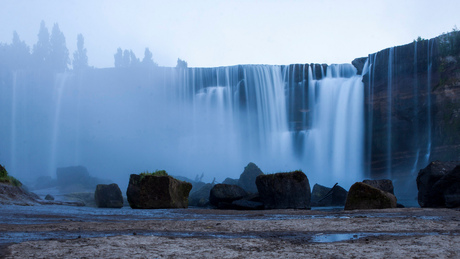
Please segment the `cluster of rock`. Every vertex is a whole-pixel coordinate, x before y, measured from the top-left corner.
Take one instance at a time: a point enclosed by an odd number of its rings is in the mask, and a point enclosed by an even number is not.
[[[257,175],[255,183],[258,192],[252,193],[247,191],[238,185],[220,184],[216,184],[211,190],[209,196],[210,204],[214,207],[220,209],[238,209],[242,210],[267,209],[310,209],[310,187],[308,179],[304,173],[300,171],[273,174],[267,175]]]
[[[263,175],[263,173],[258,166],[251,162],[244,169],[239,179],[226,178],[221,184],[228,185],[237,186],[245,192],[244,199],[240,198],[234,199],[235,203],[245,203],[245,206],[249,204],[254,208],[260,208],[260,200],[257,195],[253,195],[258,193],[257,187],[255,182],[258,175]],[[223,206],[219,207],[216,203],[211,204],[210,201],[211,189],[216,185],[212,184],[203,184],[199,189],[191,191],[189,199],[189,206],[204,207],[231,208],[238,208],[240,207],[230,206],[228,205],[228,197],[225,202],[221,204]],[[239,188],[231,187],[227,187],[219,185],[215,188],[227,188],[232,190],[236,190]],[[219,190],[221,194],[229,192],[231,190]],[[250,207],[246,207],[246,209],[251,209]],[[252,203],[257,202],[259,203]]]
[[[238,180],[228,178],[221,184],[203,186],[200,190],[191,194],[190,201],[191,206],[209,206],[219,209],[253,210],[266,209],[309,209],[313,206],[344,206],[346,210],[361,209],[370,209],[393,208],[397,207],[396,198],[394,195],[394,188],[391,180],[365,180],[352,186],[349,192],[337,184],[330,188],[315,184],[311,193],[308,177],[302,172],[298,171],[265,175],[255,164],[250,163],[245,169]]]
[[[433,161],[425,168],[420,171],[417,177],[418,198],[418,202],[421,207],[430,207],[434,208],[441,207],[445,207],[449,208],[460,207],[460,161],[452,162],[447,162]]]
[[[366,180],[353,184],[348,192],[337,184],[331,188],[315,184],[311,193],[308,177],[301,171],[297,171],[265,175],[255,164],[249,163],[245,168],[239,179],[232,179],[228,178],[221,184],[197,182],[192,193],[192,183],[179,180],[167,175],[131,175],[126,193],[127,199],[131,208],[140,209],[185,208],[189,206],[210,207],[221,209],[253,210],[270,209],[309,209],[313,206],[344,206],[344,210],[398,208],[392,181],[387,179],[379,180]],[[418,196],[418,202],[421,207],[445,207],[449,208],[460,207],[460,162],[446,162],[434,161],[420,171],[417,178]],[[47,195],[43,201],[36,195],[20,187],[4,184],[0,184],[0,204],[22,204],[26,205],[41,204],[58,204],[84,206],[84,204],[55,201],[53,196]],[[124,203],[122,192],[117,184],[98,184],[94,193],[95,206],[102,208],[122,208]],[[63,186],[71,184],[72,177],[61,178],[63,171],[58,170],[58,178]],[[82,168],[72,168],[75,177],[83,175],[88,176]]]

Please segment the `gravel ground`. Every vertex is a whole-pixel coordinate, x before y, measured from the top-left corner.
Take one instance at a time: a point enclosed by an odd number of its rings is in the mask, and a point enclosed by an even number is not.
[[[282,210],[260,211],[228,211],[189,209],[185,210],[174,210],[164,218],[129,220],[115,217],[110,221],[91,222],[91,216],[81,218],[77,221],[65,218],[60,219],[52,213],[53,222],[40,224],[0,224],[0,231],[5,237],[0,247],[0,258],[158,258],[171,257],[200,258],[206,257],[213,258],[341,258],[460,258],[460,214],[459,210],[438,209],[404,208],[395,209],[364,211],[326,211]],[[20,242],[15,241],[17,236],[23,236]]]

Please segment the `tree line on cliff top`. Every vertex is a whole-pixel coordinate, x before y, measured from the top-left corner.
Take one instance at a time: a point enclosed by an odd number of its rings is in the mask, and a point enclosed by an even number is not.
[[[89,69],[87,51],[84,45],[84,38],[82,34],[77,34],[77,48],[70,59],[65,37],[58,24],[55,22],[50,33],[43,20],[41,21],[37,41],[31,49],[25,42],[21,40],[19,35],[15,30],[13,33],[12,42],[9,44],[0,42],[0,70],[23,70],[34,69],[49,70],[57,72],[63,72],[70,69],[77,70]],[[137,67],[151,68],[158,67],[158,64],[154,62],[152,53],[147,47],[144,52],[144,56],[142,60],[136,57],[132,50],[118,48],[114,56],[114,67],[130,67],[139,68]],[[187,62],[178,59],[176,68],[187,68]]]

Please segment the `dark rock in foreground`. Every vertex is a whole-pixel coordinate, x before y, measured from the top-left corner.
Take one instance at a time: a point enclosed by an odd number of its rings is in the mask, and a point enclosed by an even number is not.
[[[373,209],[396,208],[397,206],[396,198],[392,193],[386,192],[362,182],[357,182],[350,187],[347,198],[345,206],[345,210],[366,209]]]
[[[460,162],[447,162],[433,161],[425,168],[420,170],[417,177],[418,197],[418,202],[421,207],[446,207],[451,208],[460,206]]]
[[[311,197],[309,181],[306,175],[301,171],[294,171],[294,172],[270,174],[271,175],[259,175],[256,180],[256,183],[260,198],[264,205],[264,209],[310,209],[310,201]]]
[[[311,200],[311,206],[321,207],[336,206],[345,206],[346,199],[348,192],[343,188],[337,184],[332,187],[334,188],[330,188],[317,184],[315,184],[312,191]]]
[[[127,191],[127,199],[132,209],[151,209],[174,208],[188,208],[188,196],[193,184],[175,179],[170,176],[161,176],[147,175],[143,176],[134,174],[131,174]]]
[[[209,196],[209,201],[211,205],[220,209],[232,209],[232,201],[239,200],[248,195],[248,194],[244,189],[237,185],[215,184],[211,190]]]
[[[394,195],[394,188],[392,180],[386,179],[381,179],[377,180],[363,180],[363,183],[365,183],[383,191],[388,192]]]
[[[210,192],[213,186],[211,183],[207,183],[198,190],[190,194],[190,195],[188,199],[188,205],[191,206],[201,207],[205,207],[209,206],[209,202]]]
[[[256,193],[258,190],[255,182],[258,175],[263,175],[263,173],[258,166],[251,162],[245,167],[243,172],[240,176],[240,177],[238,181],[238,185],[248,192],[252,193]]]
[[[97,207],[102,208],[122,208],[123,206],[123,200],[122,193],[118,185],[114,183],[110,184],[111,185],[100,184],[96,186],[94,197]]]

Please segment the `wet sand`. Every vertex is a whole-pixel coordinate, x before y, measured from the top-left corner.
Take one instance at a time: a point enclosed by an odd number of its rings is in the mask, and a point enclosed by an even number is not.
[[[371,258],[425,258],[429,257],[442,258],[458,258],[460,254],[460,214],[459,210],[441,209],[403,208],[371,211],[315,210],[225,211],[201,209],[169,210],[153,210],[145,211],[128,209],[117,211],[90,209],[79,211],[80,215],[72,215],[72,209],[65,213],[42,210],[38,212],[17,212],[16,218],[30,218],[30,221],[22,221],[18,224],[0,224],[0,231],[5,236],[0,247],[0,257],[11,258],[92,258],[96,257],[113,258],[140,258],[173,257],[201,258],[205,257],[220,258],[250,257],[271,258],[287,257],[292,258],[350,258],[354,257]],[[34,220],[34,215],[42,220],[38,223]],[[100,214],[106,214],[107,218],[101,217]]]

